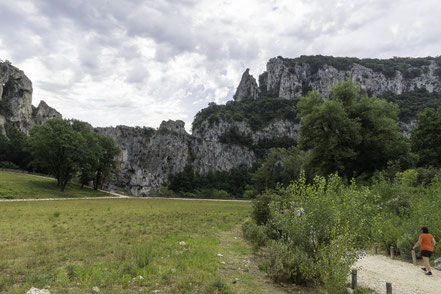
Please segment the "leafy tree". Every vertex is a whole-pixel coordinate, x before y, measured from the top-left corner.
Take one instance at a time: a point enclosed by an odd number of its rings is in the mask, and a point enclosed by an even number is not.
[[[299,176],[303,166],[304,157],[303,153],[295,147],[289,149],[281,148],[275,148],[271,149],[269,154],[262,166],[253,174],[253,181],[256,192],[260,193],[267,189],[273,189],[280,185],[285,187],[290,184],[291,181],[296,180]]]
[[[98,151],[95,164],[94,183],[94,190],[101,188],[103,183],[108,176],[112,169],[116,168],[116,162],[115,157],[119,154],[121,150],[116,146],[113,139],[109,137],[93,133],[93,136],[97,139],[98,145]]]
[[[30,161],[31,161],[30,154],[27,150],[28,139],[26,135],[22,132],[10,125],[6,125],[5,128],[6,136],[0,133],[0,161],[12,163],[11,167],[12,166],[17,166],[22,169],[28,169]]]
[[[427,108],[436,109],[441,106],[441,92],[435,92],[429,93],[426,89],[422,88],[423,89],[417,89],[413,91],[405,92],[399,95],[389,92],[383,94],[383,98],[390,102],[398,104],[400,110],[399,117],[400,121],[408,122],[412,120],[417,118],[417,114]]]
[[[116,162],[115,158],[119,154],[120,150],[115,144],[112,138],[93,132],[92,126],[90,124],[76,120],[72,120],[72,128],[81,134],[85,140],[86,146],[82,157],[80,161],[80,181],[83,187],[93,180],[93,186],[96,191],[99,187],[100,188],[111,170],[116,167]]]
[[[219,198],[219,193],[224,193],[225,195],[221,198],[230,198],[234,197],[241,198],[251,183],[251,174],[249,170],[242,168],[234,168],[229,171],[210,171],[206,174],[202,175],[195,171],[191,165],[187,165],[182,172],[169,175],[168,182],[168,188],[173,191],[185,196],[193,193],[194,197],[213,198]]]
[[[419,155],[419,159],[418,166],[431,166],[441,168],[441,107],[436,111],[428,108],[423,112],[418,115],[417,126],[412,132],[411,137],[413,151]]]
[[[81,184],[81,188],[88,184],[94,180],[95,169],[97,158],[99,151],[99,147],[97,139],[92,131],[92,126],[84,122],[77,120],[71,120],[73,130],[81,134],[84,139],[86,144],[83,155],[80,159],[79,164],[79,179]]]
[[[48,120],[44,125],[34,127],[30,132],[30,145],[35,164],[48,170],[56,179],[61,191],[64,191],[66,185],[79,169],[81,160],[86,152],[86,143],[84,138],[79,131],[75,131],[72,127],[72,122],[67,120],[57,119]]]
[[[372,174],[375,170],[384,168],[389,160],[400,160],[403,166],[411,165],[410,144],[400,133],[397,123],[398,107],[374,96],[370,97],[362,94],[358,83],[348,80],[333,86],[331,99],[323,100],[318,92],[312,90],[306,97],[302,97],[298,104],[299,115],[302,119],[300,134],[300,147],[310,149],[306,159],[308,166],[318,174],[325,175],[335,172],[342,174],[349,180],[362,174]]]

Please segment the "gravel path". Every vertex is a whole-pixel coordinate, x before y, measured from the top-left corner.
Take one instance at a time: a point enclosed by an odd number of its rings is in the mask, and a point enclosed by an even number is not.
[[[35,201],[49,201],[72,200],[88,200],[111,199],[119,199],[123,198],[140,199],[148,200],[149,199],[176,200],[189,201],[206,201],[229,202],[251,202],[251,200],[247,200],[225,199],[210,199],[188,198],[179,198],[157,197],[140,197],[128,196],[119,194],[112,192],[104,191],[114,196],[96,197],[70,198],[50,198],[28,199],[0,199],[0,202],[12,202]]]
[[[426,276],[421,269],[422,265],[414,266],[413,264],[397,260],[393,260],[389,257],[381,255],[367,255],[356,262],[355,267],[358,270],[357,279],[360,286],[371,288],[378,293],[386,293],[386,282],[392,283],[392,293],[405,294],[416,294],[431,293],[429,294],[441,293],[441,272],[438,271],[432,268],[433,276]],[[422,260],[418,262],[422,264]]]

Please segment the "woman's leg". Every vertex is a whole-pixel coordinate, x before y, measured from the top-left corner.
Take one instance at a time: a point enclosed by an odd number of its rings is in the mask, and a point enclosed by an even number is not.
[[[427,257],[422,256],[424,257],[422,257],[423,259],[426,270],[426,272],[431,272],[430,261],[431,260]]]

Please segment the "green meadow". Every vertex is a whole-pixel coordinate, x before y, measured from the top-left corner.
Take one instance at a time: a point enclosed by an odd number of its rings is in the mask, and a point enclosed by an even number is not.
[[[250,214],[251,204],[242,202],[184,201],[162,199],[99,199],[93,200],[13,202],[0,202],[0,293],[24,293],[32,287],[43,288],[50,288],[51,293],[90,293],[93,286],[99,287],[102,293],[151,293],[157,289],[161,293],[233,293],[230,285],[231,281],[225,282],[219,270],[224,253],[221,245],[221,236],[236,229]],[[234,252],[241,255],[249,249],[242,243],[229,245],[230,255]],[[253,281],[248,287],[253,288]]]
[[[108,193],[97,191],[87,188],[81,189],[79,185],[75,184],[68,184],[65,191],[61,192],[55,179],[18,173],[0,171],[0,199],[28,199],[57,198],[77,198],[110,196]]]

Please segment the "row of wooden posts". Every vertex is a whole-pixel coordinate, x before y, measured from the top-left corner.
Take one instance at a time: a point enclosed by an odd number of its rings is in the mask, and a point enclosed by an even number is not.
[[[351,289],[355,289],[357,285],[357,270],[355,269],[352,270]],[[386,294],[392,294],[392,283],[386,282]],[[416,266],[417,264],[416,255],[415,250],[411,250],[412,260],[414,265]],[[390,248],[390,255],[391,259],[394,259],[395,257],[395,249],[392,245]],[[374,249],[375,250],[375,254],[378,254],[378,248],[376,243]]]

